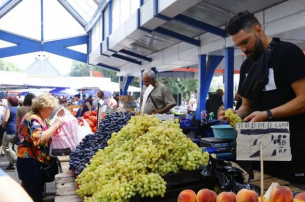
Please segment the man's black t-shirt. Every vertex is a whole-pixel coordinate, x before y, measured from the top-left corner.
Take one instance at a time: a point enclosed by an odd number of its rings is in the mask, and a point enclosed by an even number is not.
[[[291,86],[294,82],[302,78],[305,78],[305,57],[301,49],[295,45],[291,43],[287,42],[279,41],[276,46],[273,52],[270,60],[271,66],[269,69],[269,82],[265,87],[260,97],[257,101],[253,103],[253,111],[264,111],[268,109],[272,109],[282,105],[290,101],[296,97],[296,96]],[[290,121],[290,131],[300,131],[300,130],[304,132],[302,135],[305,140],[305,113],[296,116],[286,117],[278,119],[274,119],[271,121]],[[243,63],[241,67],[240,73],[240,77],[239,90],[248,72],[254,63],[251,59],[247,58]],[[295,134],[300,135],[302,134]]]
[[[271,56],[269,71],[269,81],[266,85],[258,101],[253,102],[253,111],[263,111],[275,108],[285,104],[297,96],[291,86],[295,82],[300,79],[305,78],[305,57],[301,49],[292,43],[279,41]],[[291,166],[288,161],[285,167],[283,163],[277,166],[284,167],[282,170],[278,167],[273,169],[280,170],[279,177],[287,177],[292,181],[304,183],[305,176],[305,159],[302,154],[305,140],[305,113],[303,113],[298,115],[276,119],[272,119],[271,121],[288,121],[290,125],[290,141],[292,156],[293,166]],[[251,59],[247,58],[243,63],[241,67],[239,89],[240,89],[247,74],[254,63]],[[293,176],[287,176],[281,174],[287,170],[293,169]],[[294,178],[299,175],[301,178],[297,177],[298,179]]]

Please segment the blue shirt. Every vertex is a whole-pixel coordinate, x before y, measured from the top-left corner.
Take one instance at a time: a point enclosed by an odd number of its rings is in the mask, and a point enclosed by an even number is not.
[[[18,108],[16,107],[9,107],[10,113],[10,115],[7,123],[5,127],[5,130],[7,134],[15,134],[16,132],[16,126],[17,112]]]
[[[84,100],[80,99],[77,103],[78,107],[80,104],[84,104]]]

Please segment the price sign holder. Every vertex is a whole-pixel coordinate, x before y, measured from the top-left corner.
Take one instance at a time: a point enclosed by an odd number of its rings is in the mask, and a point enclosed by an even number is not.
[[[264,175],[264,161],[291,161],[292,158],[290,144],[290,139],[289,122],[243,122],[236,125],[237,134],[236,144],[237,142],[236,153],[236,160],[260,161],[261,167],[261,201],[264,201],[263,197]]]

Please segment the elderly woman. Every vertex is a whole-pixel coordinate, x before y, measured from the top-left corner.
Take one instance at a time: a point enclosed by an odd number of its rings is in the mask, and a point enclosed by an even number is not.
[[[32,100],[32,111],[28,112],[22,119],[18,130],[19,140],[18,139],[17,168],[18,174],[24,188],[27,192],[32,198],[36,202],[43,202],[43,197],[44,181],[42,177],[41,170],[42,167],[46,167],[51,163],[52,158],[49,154],[49,147],[51,143],[51,138],[54,133],[58,127],[62,125],[64,121],[62,117],[59,118],[50,126],[49,118],[53,111],[58,105],[58,100],[50,94],[43,94],[38,97]]]
[[[15,151],[12,148],[13,144],[12,141],[15,135],[16,131],[16,116],[18,108],[17,107],[19,102],[17,97],[13,96],[8,98],[8,108],[7,108],[3,119],[2,126],[5,130],[4,136],[3,139],[3,144],[4,152],[10,163],[6,170],[15,169],[15,164],[17,159]]]

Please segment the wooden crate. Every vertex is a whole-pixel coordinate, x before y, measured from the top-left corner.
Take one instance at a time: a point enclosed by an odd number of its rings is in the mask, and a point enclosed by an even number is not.
[[[56,175],[55,178],[56,193],[55,202],[72,202],[70,201],[77,202],[82,202],[83,198],[77,195],[76,192],[77,187],[76,185],[75,178],[71,171],[69,169],[69,156],[60,156],[62,157],[58,157],[60,162],[61,162],[62,171],[63,172]]]

